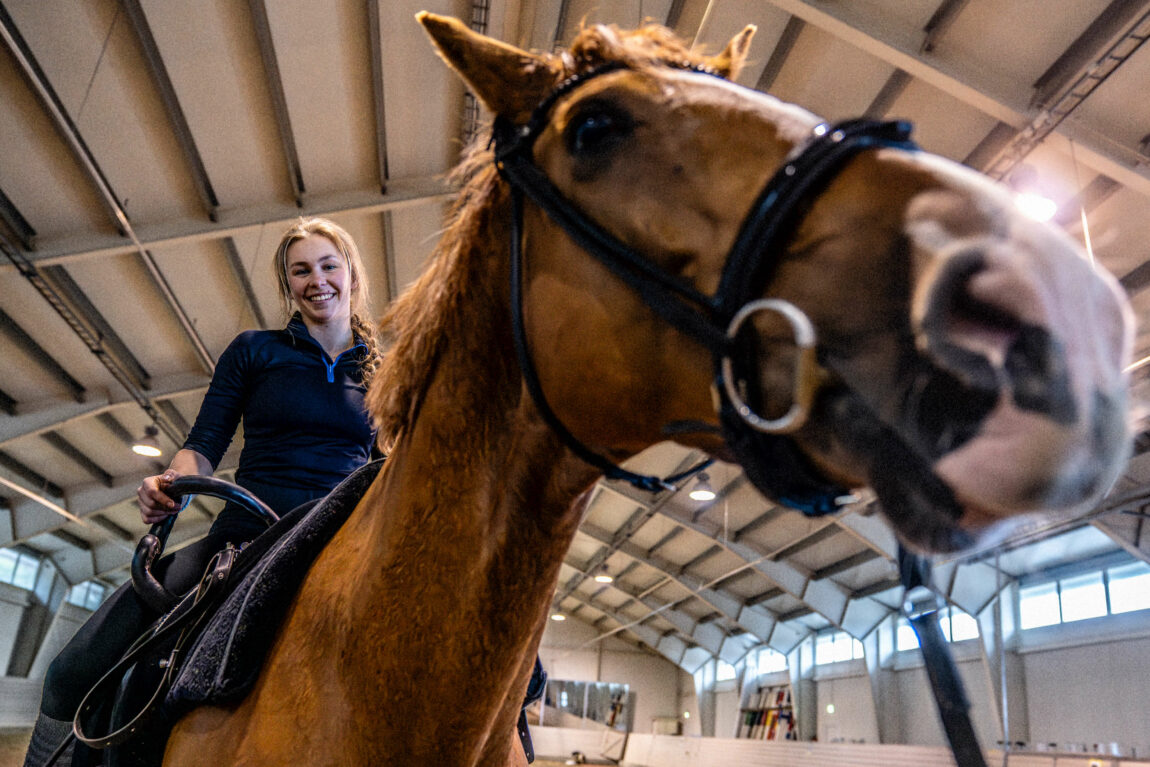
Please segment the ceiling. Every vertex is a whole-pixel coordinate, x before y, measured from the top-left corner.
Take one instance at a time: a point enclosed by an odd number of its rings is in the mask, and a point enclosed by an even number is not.
[[[159,467],[129,452],[128,444],[154,422],[170,455],[194,418],[217,357],[237,331],[282,324],[270,270],[271,248],[288,222],[301,213],[329,215],[352,231],[367,261],[377,313],[417,274],[436,237],[451,190],[444,180],[472,118],[463,91],[433,54],[413,16],[420,9],[459,16],[477,28],[526,48],[549,49],[570,39],[581,22],[664,22],[697,44],[715,51],[748,22],[759,28],[741,81],[831,119],[864,115],[910,119],[922,147],[1006,180],[1031,179],[1059,204],[1056,220],[1091,247],[1095,260],[1121,279],[1141,319],[1136,360],[1150,353],[1150,99],[1145,98],[1150,76],[1150,2],[1118,0],[517,0],[247,0],[88,0],[0,0],[0,546],[20,545],[51,559],[71,584],[95,577],[118,584],[142,527],[132,501],[141,477]],[[555,608],[691,669],[715,656],[734,661],[755,644],[787,651],[812,631],[836,625],[861,638],[897,606],[893,539],[867,498],[834,519],[809,519],[763,502],[734,467],[718,464],[707,470],[720,497],[702,505],[680,492],[652,495],[601,483],[562,569]],[[1142,510],[1150,495],[1150,468],[1141,436],[1127,473],[1090,520],[1073,529],[1032,529],[997,559],[984,555],[936,564],[939,580],[957,605],[976,613],[1005,582],[1030,571],[1123,551],[1150,560]],[[633,460],[635,468],[670,475],[702,457],[662,444]],[[218,506],[197,500],[173,532],[173,546],[205,533]],[[1145,398],[1148,367],[1133,371],[1136,400]],[[610,585],[591,580],[604,565],[616,578]],[[235,444],[221,466],[225,477],[239,455]]]

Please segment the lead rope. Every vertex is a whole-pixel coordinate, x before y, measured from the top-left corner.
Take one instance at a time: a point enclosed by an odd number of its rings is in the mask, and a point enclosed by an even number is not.
[[[905,589],[902,613],[909,621],[919,641],[920,648],[941,721],[957,767],[988,767],[969,716],[970,704],[953,658],[941,629],[938,612],[945,606],[945,600],[931,585],[931,566],[927,559],[908,550],[900,544],[898,550],[898,562],[901,582]]]

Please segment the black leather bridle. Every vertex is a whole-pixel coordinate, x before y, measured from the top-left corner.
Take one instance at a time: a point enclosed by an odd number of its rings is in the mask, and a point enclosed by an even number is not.
[[[785,301],[757,298],[772,278],[786,244],[810,204],[858,152],[888,147],[915,151],[909,123],[854,120],[816,127],[807,142],[796,148],[755,199],[728,254],[715,295],[709,297],[661,268],[606,230],[567,199],[534,162],[533,147],[557,101],[591,79],[628,67],[616,61],[570,77],[547,96],[522,126],[497,116],[492,130],[496,167],[511,189],[510,266],[512,327],[517,357],[527,387],[542,417],[570,450],[610,479],[624,481],[649,492],[674,490],[674,484],[702,466],[662,479],[629,471],[579,441],[555,414],[544,395],[527,342],[522,299],[523,268],[522,239],[524,197],[544,211],[574,242],[634,290],[657,315],[713,353],[718,410],[723,438],[753,484],[769,498],[813,517],[834,512],[853,499],[847,490],[821,476],[800,453],[787,433],[801,425],[818,386],[814,327],[800,310]],[[945,731],[959,767],[986,767],[969,718],[967,698],[938,622],[939,595],[929,586],[929,562],[899,545],[900,575],[908,596],[904,611],[917,633]],[[777,312],[792,326],[799,355],[792,411],[775,420],[761,417],[743,396],[747,354],[740,354],[740,328],[752,314],[762,311]],[[905,453],[901,442],[854,397],[847,396],[845,402],[882,435],[887,448]],[[707,67],[668,63],[677,68],[719,76]],[[933,602],[911,597],[925,590],[934,596]]]
[[[711,351],[714,359],[722,434],[755,485],[769,497],[812,516],[839,510],[850,492],[822,478],[799,453],[786,433],[800,425],[805,413],[794,413],[774,421],[760,417],[739,395],[743,381],[735,380],[746,363],[739,359],[739,330],[750,315],[761,310],[780,313],[793,327],[799,347],[799,378],[811,379],[815,373],[814,331],[804,314],[788,302],[756,299],[771,279],[790,236],[806,208],[853,156],[864,150],[891,147],[914,150],[909,123],[854,120],[831,126],[819,125],[766,184],[751,207],[730,250],[715,295],[705,296],[683,280],[664,272],[649,259],[615,237],[563,196],[534,162],[533,149],[556,101],[591,79],[626,67],[616,61],[568,78],[537,106],[526,124],[515,125],[500,117],[495,120],[492,137],[497,168],[512,190],[511,242],[512,318],[517,355],[530,392],[545,420],[574,453],[606,475],[654,492],[668,488],[668,481],[627,471],[580,442],[553,413],[542,390],[526,340],[522,310],[522,216],[524,196],[539,207],[581,247],[632,288],[658,316]],[[796,381],[796,398],[812,396],[816,387],[810,380]],[[713,75],[712,70],[683,67]]]

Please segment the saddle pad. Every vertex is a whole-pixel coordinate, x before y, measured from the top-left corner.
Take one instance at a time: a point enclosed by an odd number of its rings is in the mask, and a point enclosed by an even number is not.
[[[368,463],[354,472],[314,506],[262,556],[235,587],[192,645],[165,701],[165,715],[177,718],[198,705],[231,703],[242,699],[254,684],[266,655],[291,604],[293,597],[304,580],[311,563],[351,513],[379,471],[383,460]]]

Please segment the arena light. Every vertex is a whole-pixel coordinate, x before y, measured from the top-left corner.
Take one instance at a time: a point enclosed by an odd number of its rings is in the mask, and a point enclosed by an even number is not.
[[[151,425],[145,428],[144,436],[136,440],[132,447],[133,452],[139,455],[147,457],[158,457],[162,455],[162,450],[157,439],[158,433],[158,427]]]
[[[1015,195],[1015,205],[1024,215],[1041,222],[1049,221],[1058,210],[1057,203],[1050,199],[1034,192],[1022,192]]]
[[[716,493],[709,484],[709,476],[704,472],[699,472],[695,486],[689,491],[688,496],[693,500],[702,502],[711,501],[716,498]]]
[[[1057,213],[1058,206],[1056,202],[1044,194],[1038,170],[1030,164],[1022,163],[1009,176],[1007,183],[1014,193],[1015,206],[1025,215],[1037,221],[1044,222],[1049,220]]]

